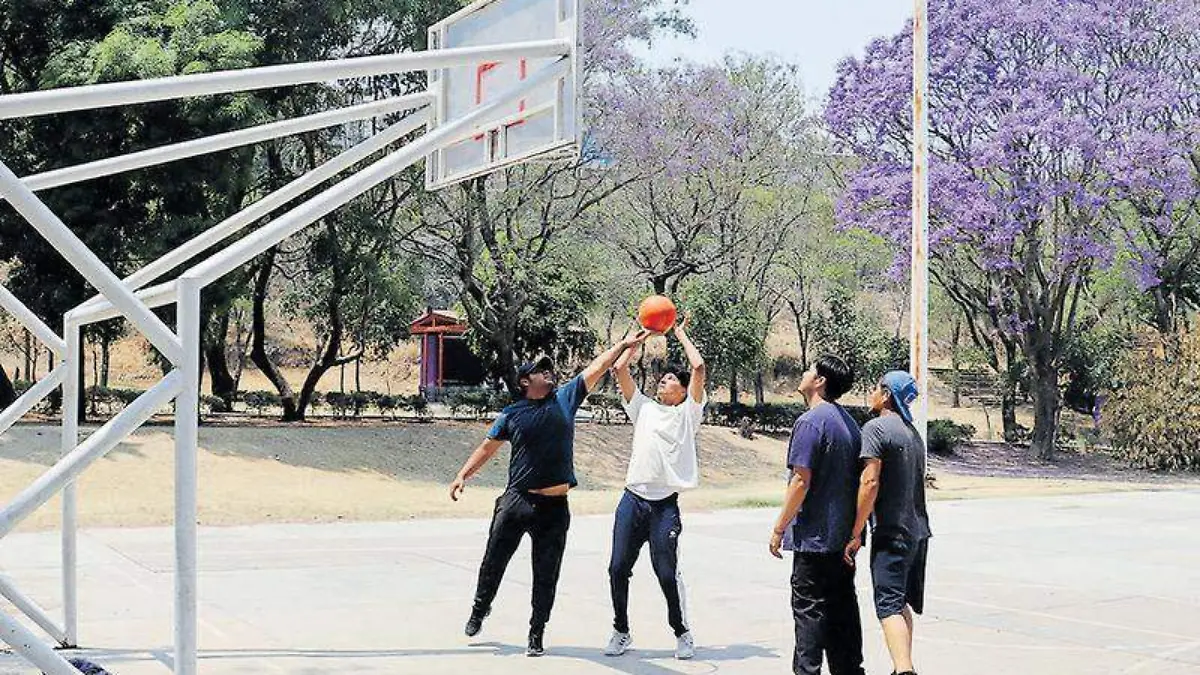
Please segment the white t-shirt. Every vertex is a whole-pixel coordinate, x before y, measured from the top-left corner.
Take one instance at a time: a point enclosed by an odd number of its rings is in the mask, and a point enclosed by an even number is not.
[[[690,393],[682,404],[675,406],[662,405],[637,391],[629,402],[622,399],[623,407],[634,425],[632,448],[625,486],[636,495],[649,500],[661,500],[679,491],[698,487],[699,475],[696,448],[696,437],[700,429],[705,401],[695,402]]]

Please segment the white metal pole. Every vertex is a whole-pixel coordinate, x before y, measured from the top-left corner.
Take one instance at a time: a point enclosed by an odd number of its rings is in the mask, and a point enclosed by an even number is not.
[[[923,439],[928,439],[929,387],[929,281],[928,258],[929,213],[928,82],[928,0],[916,0],[913,24],[913,95],[912,102],[913,120],[912,211],[910,340],[911,344],[910,363],[920,394],[916,403],[914,422]]]
[[[198,667],[197,616],[197,465],[200,373],[201,293],[202,286],[196,280],[185,278],[179,281],[178,328],[184,348],[184,361],[179,370],[181,375],[180,392],[176,400],[175,428],[175,675],[195,675]]]
[[[181,377],[178,371],[173,371],[157,384],[145,392],[125,409],[98,430],[11,500],[0,512],[0,538],[7,535],[26,517],[47,501],[66,484],[73,480],[95,461],[103,456],[132,433],[178,393]]]
[[[0,596],[4,597],[26,616],[40,627],[59,644],[65,647],[69,647],[73,644],[68,640],[64,629],[57,626],[48,613],[30,598],[22,593],[11,580],[4,576],[0,576]]]
[[[419,111],[381,130],[371,137],[361,142],[202,233],[125,279],[126,285],[132,290],[139,289],[191,259],[228,237],[320,184],[424,126],[430,117],[427,111]],[[108,312],[113,306],[102,296],[95,296],[72,311],[71,316],[85,324],[113,317]],[[137,295],[151,307],[169,304],[175,300],[175,283],[171,282],[149,289]],[[103,313],[98,308],[107,308]]]
[[[0,286],[0,305],[22,324],[32,332],[35,336],[55,353],[57,357],[61,358],[65,351],[65,345],[61,337],[50,328],[25,305],[1,284]]]
[[[228,71],[67,88],[0,96],[0,119],[32,116],[216,94],[278,87],[475,64],[490,61],[506,61],[518,58],[549,58],[569,55],[574,47],[570,40],[552,39],[476,47],[468,47],[262,67]]]
[[[534,90],[565,75],[570,64],[569,60],[562,59],[541,69],[490,102],[478,107],[454,122],[436,129],[324,191],[188,271],[184,276],[201,279],[204,285],[210,284],[290,236],[426,156],[430,152],[469,129],[477,126],[505,106]]]
[[[86,302],[67,313],[67,318],[82,325],[86,325],[122,316],[120,312],[103,295],[92,298],[97,301],[90,303]],[[135,297],[151,309],[173,304],[176,300],[176,282],[172,281],[139,290],[134,293]]]
[[[65,636],[63,641],[65,645],[78,645],[77,550],[77,493],[75,481],[70,481],[64,488],[62,499],[62,518],[61,529],[63,604]],[[64,318],[64,336],[67,347],[63,363],[66,368],[63,385],[62,408],[61,451],[64,458],[78,446],[79,406],[81,400],[80,381],[83,370],[80,325]]]
[[[23,416],[54,390],[63,380],[66,370],[64,364],[60,363],[54,370],[37,382],[11,405],[0,412],[0,434],[4,433]]]
[[[382,100],[275,122],[136,152],[28,176],[21,180],[32,190],[38,191],[170,162],[342,124],[353,121],[415,109],[429,104],[435,98],[430,94],[421,93]]]
[[[17,620],[0,610],[0,638],[28,661],[42,670],[45,675],[79,675],[79,671]]]
[[[129,318],[161,353],[174,364],[178,365],[181,349],[178,340],[165,324],[131,293],[116,275],[30,190],[26,187],[7,165],[0,162],[0,193],[60,254]]]

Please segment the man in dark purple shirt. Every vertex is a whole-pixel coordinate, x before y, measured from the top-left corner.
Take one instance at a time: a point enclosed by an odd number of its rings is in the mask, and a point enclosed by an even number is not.
[[[791,598],[796,637],[792,671],[797,675],[820,675],[823,655],[828,659],[831,675],[862,675],[862,632],[854,583],[854,567],[843,560],[843,549],[855,523],[861,439],[858,423],[835,401],[851,389],[854,379],[852,370],[840,357],[821,356],[803,376],[800,387],[809,410],[794,423],[787,456],[789,479],[785,500],[768,545],[773,556],[782,558],[781,549],[793,551],[792,591]]]

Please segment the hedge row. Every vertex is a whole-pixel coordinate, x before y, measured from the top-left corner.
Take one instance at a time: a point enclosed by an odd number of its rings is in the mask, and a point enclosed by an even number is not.
[[[351,392],[315,392],[310,402],[310,410],[317,411],[326,407],[338,418],[358,417],[373,409],[381,415],[394,418],[402,412],[425,420],[430,414],[428,401],[421,395],[393,395],[370,391]],[[786,433],[807,409],[803,403],[771,403],[750,405],[727,403],[713,403],[706,407],[706,423],[737,429],[745,424],[756,431],[770,433]],[[443,401],[453,417],[468,416],[477,420],[500,410],[512,401],[507,394],[474,388],[442,391]],[[976,428],[937,418],[929,423],[929,451],[938,454],[949,454],[973,437]],[[131,389],[88,387],[87,396],[91,410],[96,411],[102,406],[109,415],[135,401],[143,392]],[[627,423],[618,394],[596,393],[588,396],[587,402],[597,422],[608,423]],[[281,396],[275,391],[239,391],[237,397],[247,410],[259,415],[282,406]],[[871,419],[872,413],[864,406],[846,406],[847,411],[861,425]],[[224,407],[221,399],[206,395],[201,398],[202,408],[209,412]],[[30,382],[19,381],[14,383],[19,394],[29,388]]]

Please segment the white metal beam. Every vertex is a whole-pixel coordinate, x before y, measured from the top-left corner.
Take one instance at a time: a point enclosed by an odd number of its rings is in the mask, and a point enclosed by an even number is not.
[[[6,613],[0,611],[0,638],[28,661],[42,670],[45,675],[79,675],[79,670],[74,667],[21,623]]]
[[[428,112],[422,110],[382,130],[311,171],[297,178],[278,190],[200,234],[124,280],[131,290],[139,289],[198,255],[214,245],[329,179],[424,126],[428,120]],[[68,314],[71,318],[85,324],[112,318],[119,315],[103,296],[95,296]],[[175,284],[171,282],[149,288],[136,295],[151,308],[166,305],[175,302]]]
[[[122,282],[6,165],[0,162],[0,194],[77,270],[129,318],[161,353],[177,366],[183,349],[173,332],[126,288]]]
[[[65,344],[60,336],[51,329],[24,304],[2,285],[0,285],[0,305],[35,335],[39,340],[53,351],[58,358],[62,358],[65,351]]]
[[[279,121],[168,145],[32,175],[21,179],[33,191],[43,190],[239,147],[373,117],[415,109],[429,104],[434,99],[432,95],[422,92]]]
[[[48,470],[9,502],[0,512],[0,538],[7,535],[25,518],[47,501],[65,485],[76,478],[95,461],[102,457],[139,427],[159,409],[178,394],[181,383],[180,371],[173,371],[157,384],[147,391]]]
[[[8,577],[0,576],[0,595],[7,599],[10,603],[33,621],[60,645],[67,646],[67,641],[64,629],[55,624],[46,611],[30,598],[20,591]]]
[[[0,435],[6,431],[21,418],[62,383],[66,372],[65,364],[61,363],[45,377],[39,380],[15,401],[2,411],[0,411]]]
[[[562,59],[540,69],[514,87],[455,121],[436,129],[317,195],[209,259],[190,269],[183,277],[199,279],[205,287],[266,250],[416,162],[448,140],[455,138],[465,130],[475,127],[528,92],[564,76],[571,65],[568,59]]]
[[[547,58],[570,55],[575,47],[568,39],[553,39],[477,47],[468,47],[262,67],[105,84],[100,84],[0,96],[0,119],[6,119],[226,93],[450,67],[519,58]]]

